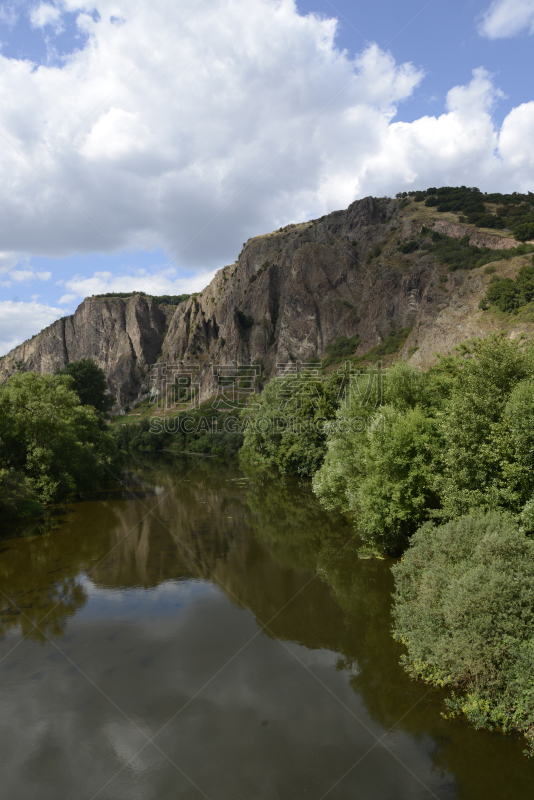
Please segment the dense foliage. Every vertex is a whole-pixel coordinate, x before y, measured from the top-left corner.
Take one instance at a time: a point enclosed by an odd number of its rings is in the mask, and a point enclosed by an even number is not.
[[[34,373],[15,374],[0,389],[0,479],[2,490],[0,513],[3,518],[29,513],[36,508],[35,503],[45,504],[72,493],[82,493],[96,490],[118,469],[116,445],[102,424],[102,417],[93,407],[82,405],[78,396],[71,387],[73,380],[70,376],[40,376]]]
[[[145,418],[137,422],[130,422],[113,425],[112,432],[118,447],[125,452],[149,452],[153,453],[165,451],[180,455],[190,454],[196,456],[230,458],[236,455],[243,442],[242,426],[236,411],[219,409],[209,402],[196,409],[182,412],[174,416],[165,418],[159,417]]]
[[[532,391],[534,372],[534,355],[532,347],[498,336],[464,346],[457,356],[445,358],[427,373],[417,372],[401,361],[388,371],[382,408],[371,408],[360,401],[341,404],[336,415],[336,424],[329,426],[326,459],[313,478],[314,489],[327,507],[341,509],[353,515],[362,534],[372,547],[387,553],[400,552],[418,526],[430,518],[454,519],[474,509],[506,509],[517,517],[534,492],[534,436],[534,395]]]
[[[378,384],[383,377],[379,369],[360,374],[339,372],[325,380],[314,374],[273,381],[264,390],[257,408],[250,413],[241,460],[312,477],[313,488],[327,510],[345,511],[366,543],[362,551],[405,555],[394,569],[396,582],[395,636],[406,645],[405,669],[413,676],[456,691],[448,700],[450,713],[463,713],[475,726],[522,731],[534,745],[534,540],[528,537],[534,532],[534,346],[496,334],[488,340],[468,342],[424,374],[401,361],[388,370],[382,392]],[[321,417],[320,433],[312,423]]]
[[[525,266],[520,269],[515,279],[507,278],[501,278],[494,276],[491,280],[486,295],[480,305],[484,309],[490,305],[494,305],[500,310],[506,313],[512,312],[517,309],[531,302],[534,298],[534,256],[532,266]]]
[[[448,701],[452,713],[463,713],[475,727],[501,727],[504,731],[517,730],[523,732],[534,751],[534,540],[527,538],[507,514],[492,512],[460,518],[438,527],[429,522],[418,530],[401,562],[392,567],[396,582],[394,636],[408,647],[403,663],[410,674],[427,682],[456,690]]]
[[[340,336],[335,339],[326,346],[326,351],[327,355],[323,361],[323,366],[327,366],[333,363],[337,363],[343,359],[348,357],[355,353],[360,343],[360,338],[358,334],[356,334],[351,337]]]
[[[91,359],[87,358],[67,364],[58,374],[71,376],[72,380],[70,387],[77,394],[82,405],[89,405],[102,414],[107,415],[115,403],[115,398],[108,393],[106,377],[102,369]]]
[[[326,449],[325,422],[334,419],[339,404],[342,387],[342,378],[339,373],[335,373],[325,380],[310,371],[273,379],[269,382],[259,397],[254,397],[255,406],[246,408],[242,417],[245,428],[244,443],[240,455],[242,462],[278,468],[282,473],[287,472],[302,475],[312,475],[321,465]]]

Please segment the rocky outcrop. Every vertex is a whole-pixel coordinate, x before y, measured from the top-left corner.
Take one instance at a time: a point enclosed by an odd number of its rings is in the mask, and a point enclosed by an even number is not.
[[[445,220],[436,220],[433,226],[433,230],[443,233],[454,238],[460,239],[467,235],[469,236],[469,244],[479,247],[487,247],[491,249],[507,250],[518,246],[518,242],[512,237],[506,237],[484,233],[471,226],[452,223]]]
[[[71,317],[63,318],[0,360],[0,374],[3,380],[18,369],[52,373],[70,361],[90,356],[105,370],[110,390],[122,407],[157,386],[159,391],[181,371],[191,375],[202,400],[213,394],[219,386],[218,367],[255,365],[255,387],[278,372],[325,356],[328,344],[340,336],[359,336],[357,354],[362,355],[401,329],[412,329],[399,354],[423,368],[436,361],[436,353],[450,352],[458,342],[502,328],[503,322],[477,308],[489,280],[482,269],[450,273],[433,255],[420,249],[403,255],[398,246],[414,237],[425,226],[460,239],[468,234],[471,243],[496,249],[515,247],[518,242],[497,232],[494,236],[459,223],[455,214],[442,215],[412,201],[366,198],[314,221],[292,225],[248,240],[236,262],[220,270],[207,288],[174,309],[158,307],[150,298],[87,298]],[[514,275],[528,257],[520,257],[494,264],[498,274]],[[516,325],[509,324],[509,336],[530,331],[531,324]]]
[[[212,367],[217,364],[259,364],[267,378],[283,364],[306,363],[325,354],[327,344],[337,337],[359,335],[362,341],[357,352],[362,353],[381,342],[391,332],[414,324],[422,298],[431,285],[439,293],[438,268],[423,258],[416,262],[397,258],[396,240],[399,222],[396,217],[397,201],[366,198],[353,204],[345,211],[338,211],[312,222],[288,226],[276,232],[249,239],[236,263],[219,271],[211,284],[196,297],[178,307],[169,327],[163,348],[163,361],[198,362],[202,397],[207,396],[217,388]]]
[[[146,381],[146,375],[150,367],[157,359],[163,343],[165,330],[165,313],[148,297],[137,296],[126,299],[114,298],[86,298],[73,315],[62,318],[13,350],[0,361],[0,375],[3,381],[16,371],[34,371],[41,374],[54,373],[70,362],[90,357],[105,371],[110,392],[117,398],[118,406],[122,406],[138,395]]]

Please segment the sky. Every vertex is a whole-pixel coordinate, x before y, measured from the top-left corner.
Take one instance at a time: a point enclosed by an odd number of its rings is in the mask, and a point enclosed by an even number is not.
[[[488,191],[534,191],[534,0],[373,0],[163,0],[30,2],[13,0],[0,5],[0,356],[61,316],[72,313],[85,296],[110,291],[142,290],[153,295],[200,291],[219,268],[234,261],[246,239],[292,222],[314,218],[367,195],[382,196],[433,185],[469,185]]]

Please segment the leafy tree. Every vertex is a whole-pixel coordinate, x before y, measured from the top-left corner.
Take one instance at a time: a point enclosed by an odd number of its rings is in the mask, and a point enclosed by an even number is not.
[[[520,241],[524,242],[530,239],[534,239],[534,221],[529,221],[518,224],[514,229],[514,238]]]
[[[0,468],[0,520],[8,521],[14,519],[22,517],[27,517],[39,515],[45,511],[39,502],[29,480],[23,473],[17,472],[13,469],[5,469]]]
[[[326,451],[326,440],[325,423],[333,419],[338,406],[342,378],[338,372],[326,380],[304,373],[271,380],[258,398],[254,397],[255,408],[243,411],[243,419],[246,425],[244,443],[240,455],[241,462],[271,467],[283,472],[291,472],[301,475],[311,475],[320,467]]]
[[[235,457],[243,441],[239,411],[224,411],[214,407],[212,403],[208,402],[203,404],[197,409],[182,412],[173,417],[164,419],[160,417],[146,418],[138,422],[123,423],[112,426],[111,431],[117,445],[123,451],[159,452],[168,450],[178,455],[195,454],[203,454],[207,456],[218,456],[229,459]]]
[[[452,713],[463,713],[475,727],[521,731],[527,738],[530,748],[534,751],[534,605],[532,601],[534,580],[534,541],[526,537],[507,514],[491,512],[475,516],[466,516],[438,527],[429,522],[418,530],[402,560],[392,567],[396,585],[394,604],[394,637],[408,648],[402,662],[409,674],[428,683],[454,690],[448,701]]]
[[[109,476],[109,470],[114,472],[118,469],[117,449],[112,438],[102,427],[101,418],[96,410],[89,406],[82,406],[77,395],[70,387],[71,379],[66,376],[39,375],[31,372],[13,375],[0,389],[0,418],[4,423],[0,441],[0,468],[21,473],[27,479],[26,484],[41,503],[48,503],[72,492],[84,492],[96,490]]]
[[[406,545],[409,536],[428,518],[429,510],[438,508],[440,504],[435,488],[434,464],[439,436],[437,424],[418,407],[403,412],[391,406],[386,406],[374,415],[362,455],[362,478],[352,499],[354,510],[362,535],[383,552],[392,553],[401,551]]]
[[[501,462],[503,442],[502,418],[514,387],[532,372],[532,349],[522,351],[519,341],[506,339],[503,335],[495,335],[485,340],[479,340],[466,345],[463,350],[464,362],[458,373],[452,390],[451,399],[441,423],[444,439],[443,456],[443,475],[438,481],[444,516],[448,518],[460,516],[477,507],[493,508],[507,503],[508,490],[505,484]]]
[[[439,439],[438,425],[428,411],[433,399],[433,392],[426,375],[419,373],[406,362],[399,362],[387,372],[384,394],[386,405],[380,409],[358,402],[344,403],[337,412],[335,425],[328,426],[327,452],[322,468],[313,476],[313,488],[323,504],[330,509],[338,508],[350,514],[362,535],[376,551],[395,552],[404,546],[407,538],[439,503],[434,488],[435,478],[434,461]]]
[[[534,380],[530,376],[517,384],[511,392],[500,422],[495,431],[495,445],[500,461],[500,503],[514,512],[519,512],[532,497],[534,490]],[[526,528],[534,532],[534,528]]]
[[[73,362],[69,362],[58,374],[70,376],[73,380],[71,386],[78,396],[82,405],[90,405],[102,414],[108,414],[115,403],[115,399],[112,395],[108,394],[106,377],[103,371],[92,359],[88,358]]]

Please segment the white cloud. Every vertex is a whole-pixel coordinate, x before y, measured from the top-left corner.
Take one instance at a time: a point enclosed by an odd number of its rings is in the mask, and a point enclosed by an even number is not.
[[[500,150],[506,158],[507,162],[517,175],[523,172],[527,176],[532,176],[534,172],[534,101],[523,104],[511,111],[504,121],[500,135],[499,146]],[[532,187],[532,178],[530,178],[530,187]]]
[[[63,315],[64,312],[60,309],[33,301],[29,302],[0,301],[0,355],[7,353],[14,347],[38,332]]]
[[[84,47],[67,58],[62,69],[0,57],[0,88],[4,106],[0,134],[34,165],[44,161],[36,174],[14,149],[2,148],[0,163],[4,193],[0,197],[0,226],[6,251],[31,255],[64,256],[79,253],[161,248],[176,257],[176,264],[206,274],[232,259],[249,236],[342,206],[366,194],[393,194],[402,189],[439,183],[464,183],[492,189],[519,190],[533,184],[529,142],[517,143],[514,157],[502,163],[498,148],[518,115],[529,116],[529,109],[513,109],[500,131],[492,119],[492,108],[499,96],[490,76],[480,68],[467,86],[450,88],[446,113],[408,123],[394,122],[398,107],[424,78],[412,64],[399,64],[374,44],[353,60],[335,48],[335,21],[299,15],[293,0],[212,0],[193,10],[199,0],[140,0],[121,11],[122,25],[110,20],[118,13],[115,0],[94,0],[100,21],[84,12],[83,0],[66,0],[60,8],[78,12],[78,27],[89,37]],[[67,293],[86,291],[103,280],[95,275],[65,282]],[[37,20],[52,19],[58,7],[42,3]],[[137,278],[105,278],[108,291],[114,280],[138,284]],[[178,277],[161,276],[165,286],[177,285]]]
[[[485,13],[479,26],[479,32],[490,39],[507,38],[517,35],[526,29],[530,34],[534,34],[534,0],[495,0]]]
[[[214,277],[215,271],[201,272],[186,277],[178,275],[176,269],[171,266],[155,273],[139,270],[136,274],[118,276],[108,271],[96,272],[90,277],[76,276],[64,282],[64,286],[71,292],[62,296],[58,303],[69,303],[76,298],[80,299],[88,296],[114,292],[143,291],[152,295],[192,293],[202,290]]]
[[[44,28],[45,26],[52,25],[57,31],[58,25],[60,28],[60,21],[62,13],[61,9],[48,3],[41,3],[40,5],[32,9],[30,13],[30,22],[33,28]]]
[[[14,269],[9,272],[9,278],[13,281],[24,283],[28,283],[35,280],[46,281],[50,279],[52,274],[49,271],[37,272],[30,268],[24,269]]]
[[[30,269],[20,269],[16,270],[12,270],[9,275],[11,279],[17,282],[26,283],[31,280],[35,279],[35,273]]]
[[[72,294],[66,294],[60,297],[61,298],[57,301],[61,305],[66,304],[70,304],[78,298],[78,295],[74,293],[70,293]]]

